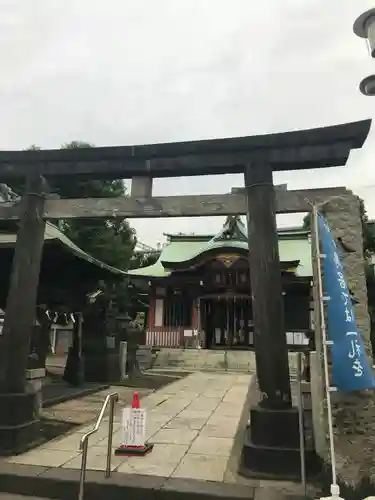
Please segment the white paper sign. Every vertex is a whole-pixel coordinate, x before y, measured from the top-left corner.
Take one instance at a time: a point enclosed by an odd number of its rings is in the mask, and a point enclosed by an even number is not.
[[[123,446],[144,446],[146,437],[146,410],[142,409],[124,408],[122,412],[123,440]]]

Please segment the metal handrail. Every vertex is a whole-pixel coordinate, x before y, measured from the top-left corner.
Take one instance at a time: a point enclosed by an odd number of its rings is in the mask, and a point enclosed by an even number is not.
[[[111,469],[111,462],[113,431],[114,415],[115,403],[118,402],[119,397],[118,393],[111,393],[106,397],[95,425],[93,429],[84,435],[82,437],[80,441],[80,449],[82,452],[82,459],[80,477],[79,494],[78,499],[83,500],[85,480],[87,462],[88,444],[89,437],[98,431],[103,419],[108,403],[110,403],[109,419],[108,438],[107,457],[105,475],[106,478],[110,477]]]

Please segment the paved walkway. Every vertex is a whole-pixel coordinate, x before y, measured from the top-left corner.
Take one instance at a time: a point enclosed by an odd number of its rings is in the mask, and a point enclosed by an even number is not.
[[[142,399],[141,406],[148,409],[147,438],[154,443],[154,450],[147,457],[112,457],[112,470],[128,474],[142,474],[167,477],[189,478],[214,481],[224,481],[224,475],[227,468],[240,418],[247,396],[251,375],[245,374],[206,373],[196,372]],[[7,459],[10,463],[79,469],[81,465],[81,456],[78,449],[81,436],[93,427],[86,425],[68,436],[50,442],[25,454]],[[87,468],[93,470],[105,470],[108,427],[104,423],[99,431],[91,437]],[[120,408],[115,417],[113,445],[115,449],[121,443]]]

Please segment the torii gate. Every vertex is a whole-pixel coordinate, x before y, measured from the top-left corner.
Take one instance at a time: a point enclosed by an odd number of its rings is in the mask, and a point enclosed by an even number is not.
[[[285,447],[295,440],[298,430],[296,410],[292,408],[287,349],[284,325],[281,282],[275,214],[311,211],[306,198],[315,203],[323,203],[329,196],[342,194],[347,191],[342,188],[290,191],[274,188],[272,171],[282,171],[321,168],[345,165],[352,149],[361,148],[369,132],[371,120],[307,130],[259,136],[140,146],[85,148],[69,150],[49,150],[0,152],[0,182],[27,179],[27,187],[21,203],[14,206],[0,206],[0,219],[21,219],[15,252],[3,333],[0,339],[0,453],[20,448],[34,438],[36,429],[32,409],[33,399],[25,390],[25,374],[31,326],[34,320],[39,270],[43,246],[45,219],[64,219],[80,217],[116,217],[127,218],[201,216],[247,214],[249,239],[249,260],[253,306],[257,376],[262,399],[258,406],[252,409],[252,423],[250,445],[253,454],[270,446],[268,429],[284,426],[281,430],[284,436],[280,446]],[[47,196],[45,179],[56,176],[82,176],[110,179],[121,178],[132,179],[131,197],[111,199],[53,199]],[[152,197],[152,178],[224,174],[228,173],[244,173],[245,188],[226,195],[215,195]]]

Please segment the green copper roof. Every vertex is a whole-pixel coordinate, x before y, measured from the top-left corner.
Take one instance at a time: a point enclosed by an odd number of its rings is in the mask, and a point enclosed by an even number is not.
[[[226,223],[218,234],[214,236],[185,235],[181,234],[173,235],[168,235],[168,242],[163,248],[160,256],[157,262],[150,266],[129,271],[128,275],[136,277],[162,278],[171,275],[172,271],[164,267],[162,263],[176,263],[188,261],[210,250],[223,248],[240,249],[247,250],[247,233],[245,225],[237,218],[234,225],[232,217],[231,235],[226,240],[226,231],[228,228],[228,218]],[[311,247],[308,237],[308,232],[301,230],[278,230],[280,262],[300,261],[296,274],[301,277],[307,277],[312,276]]]

